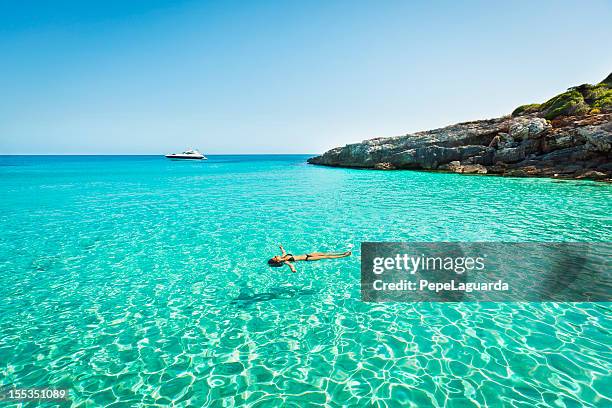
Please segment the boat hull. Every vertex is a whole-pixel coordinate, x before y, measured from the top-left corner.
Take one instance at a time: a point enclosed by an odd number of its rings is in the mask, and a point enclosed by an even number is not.
[[[207,158],[203,156],[195,156],[195,157],[192,155],[165,155],[166,158],[176,160],[204,160]]]

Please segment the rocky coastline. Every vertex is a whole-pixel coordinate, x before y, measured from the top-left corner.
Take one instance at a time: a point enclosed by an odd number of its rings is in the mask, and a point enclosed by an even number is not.
[[[525,105],[518,108],[510,115],[498,118],[461,123],[438,129],[393,137],[377,138],[332,149],[322,155],[308,159],[308,163],[319,165],[387,170],[404,169],[442,171],[469,174],[489,174],[518,177],[547,177],[612,181],[612,74],[596,86],[587,84],[574,87],[542,104]]]

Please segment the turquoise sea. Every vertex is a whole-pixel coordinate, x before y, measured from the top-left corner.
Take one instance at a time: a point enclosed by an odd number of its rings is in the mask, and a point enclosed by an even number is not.
[[[291,407],[322,406],[567,407],[612,405],[612,368],[610,303],[369,304],[360,301],[359,245],[363,241],[609,241],[612,236],[612,186],[603,183],[490,177],[420,172],[384,172],[316,167],[305,164],[306,156],[212,156],[206,162],[173,162],[157,156],[59,156],[35,157],[1,156],[0,169],[0,385],[69,388],[74,407],[161,405],[230,407],[234,406]],[[266,260],[278,252],[277,242],[293,253],[354,249],[354,256],[344,259],[296,264],[298,273],[266,266]]]

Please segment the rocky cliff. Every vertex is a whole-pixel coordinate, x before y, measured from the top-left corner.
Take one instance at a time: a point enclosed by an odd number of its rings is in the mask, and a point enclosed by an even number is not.
[[[599,84],[574,87],[542,104],[525,105],[516,109],[511,116],[457,124],[443,128],[399,136],[373,139],[333,149],[319,156],[308,159],[308,163],[329,166],[383,169],[416,169],[448,171],[462,173],[495,174],[510,176],[529,176],[594,179],[612,181],[612,74]]]

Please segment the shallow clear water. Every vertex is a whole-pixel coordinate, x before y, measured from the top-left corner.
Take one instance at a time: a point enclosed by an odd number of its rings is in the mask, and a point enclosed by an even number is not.
[[[74,406],[157,404],[205,406],[292,406],[356,404],[366,406],[543,406],[612,405],[610,373],[612,369],[610,304],[517,303],[507,304],[369,304],[359,301],[359,244],[363,241],[609,241],[612,233],[612,186],[600,183],[487,177],[417,172],[383,172],[316,167],[304,164],[306,156],[214,156],[205,162],[172,162],[159,157],[0,157],[0,383],[28,387],[69,387]],[[269,269],[264,261],[277,252],[278,241],[294,254],[320,250],[343,250],[354,244],[353,258],[297,264],[297,275],[284,268]]]

